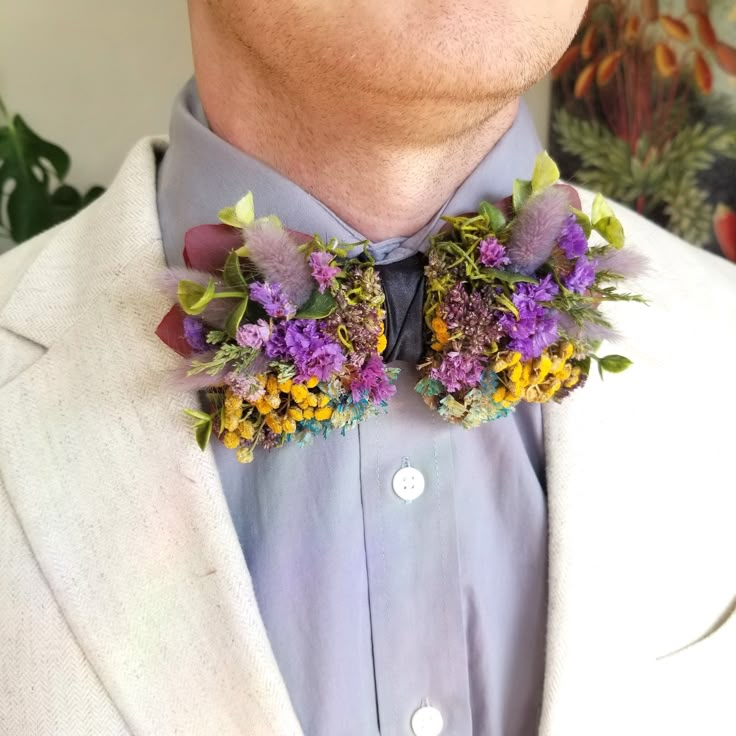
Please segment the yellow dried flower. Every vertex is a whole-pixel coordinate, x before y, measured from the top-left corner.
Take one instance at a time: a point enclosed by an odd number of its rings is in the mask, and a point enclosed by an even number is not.
[[[252,462],[254,457],[253,448],[249,446],[245,446],[238,449],[236,453],[236,457],[239,462],[245,464]]]
[[[545,350],[535,362],[535,370],[536,378],[535,383],[542,383],[549,374],[552,366],[552,362],[547,352]]]
[[[225,447],[229,449],[233,449],[237,447],[240,443],[240,439],[239,435],[232,431],[226,431],[222,437],[222,441]]]
[[[509,377],[511,382],[515,383],[519,381],[521,377],[523,369],[523,365],[520,363],[516,363],[512,369]]]
[[[247,441],[253,439],[255,432],[255,426],[251,421],[247,420],[242,420],[238,426],[238,431],[241,438]]]
[[[317,407],[318,403],[318,399],[316,394],[310,393],[309,392],[306,398],[306,404],[310,407]]]
[[[296,423],[293,419],[289,418],[284,418],[282,421],[282,427],[283,433],[288,434],[293,434],[296,430]]]
[[[302,384],[293,384],[291,390],[291,394],[293,398],[297,403],[301,404],[306,401],[309,392],[306,387]]]
[[[314,409],[310,408],[306,408],[303,412],[303,416],[305,420],[310,420],[314,418],[315,414]]]
[[[322,393],[318,395],[318,407],[322,408],[328,404],[330,400],[330,398],[327,394],[323,393]]]
[[[288,416],[296,421],[300,421],[304,418],[304,414],[301,408],[295,407],[290,407],[288,411]]]
[[[315,419],[322,421],[330,419],[332,415],[333,411],[332,407],[327,406],[317,409],[314,413]]]
[[[499,403],[504,400],[507,394],[507,390],[504,386],[500,386],[494,393],[492,398],[494,402]]]
[[[291,379],[286,379],[286,380],[278,383],[278,389],[283,393],[289,393],[292,387],[292,383],[293,383]]]
[[[269,429],[275,434],[282,434],[282,426],[281,422],[277,416],[273,414],[267,414],[265,418],[265,422]]]
[[[271,374],[268,377],[266,385],[266,390],[268,394],[277,394],[279,389],[277,379],[275,375]]]
[[[316,387],[319,382],[319,380],[317,376],[311,376],[306,382],[306,386],[311,389],[312,388]]]
[[[259,413],[263,415],[267,415],[271,412],[273,408],[269,402],[267,397],[263,397],[254,404]]]
[[[385,334],[381,333],[378,337],[377,344],[377,351],[379,354],[384,352],[387,346],[387,339]]]

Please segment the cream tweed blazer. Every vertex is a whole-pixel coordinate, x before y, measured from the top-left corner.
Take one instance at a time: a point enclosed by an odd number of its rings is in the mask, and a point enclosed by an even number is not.
[[[156,206],[156,162],[167,140],[147,138],[134,147],[108,192],[80,215],[0,257],[0,733],[4,736],[213,735],[288,736],[302,733],[271,650],[210,452],[197,451],[181,412],[196,397],[175,391],[165,379],[178,360],[153,334],[168,305],[155,286],[164,262]],[[618,208],[630,243],[651,260],[651,273],[635,286],[650,298],[652,306],[620,305],[611,312],[625,340],[603,349],[628,355],[635,365],[620,376],[596,377],[564,404],[543,409],[549,505],[549,613],[541,736],[736,735],[736,446],[734,440],[736,409],[736,267],[687,245],[624,208]]]

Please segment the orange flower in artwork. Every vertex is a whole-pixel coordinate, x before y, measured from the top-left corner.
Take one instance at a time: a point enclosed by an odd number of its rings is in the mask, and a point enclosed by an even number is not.
[[[736,48],[727,44],[718,41],[715,46],[715,56],[720,67],[730,75],[736,75]]]
[[[565,52],[550,72],[552,78],[556,79],[564,75],[578,59],[580,55],[580,44],[572,44]]]
[[[655,65],[660,75],[666,79],[674,75],[678,68],[677,59],[673,50],[667,44],[659,43],[655,47]]]
[[[691,38],[691,32],[687,25],[682,21],[667,15],[662,15],[659,19],[660,24],[668,35],[675,40],[680,41],[689,41]]]
[[[599,86],[604,86],[612,79],[619,65],[619,63],[623,55],[623,51],[617,50],[605,56],[598,64],[596,75],[596,81]]]
[[[700,52],[695,52],[694,77],[697,87],[705,94],[710,94],[713,86],[713,77],[708,63]]]
[[[627,18],[624,29],[624,33],[623,33],[625,42],[632,43],[636,41],[639,33],[641,23],[638,15],[632,15]]]
[[[701,41],[706,48],[712,49],[717,44],[717,39],[715,31],[709,18],[705,13],[696,12],[698,13],[694,13],[698,29],[698,34]]]
[[[581,71],[576,80],[574,88],[574,95],[576,98],[580,98],[584,97],[591,87],[595,79],[597,63],[595,62],[591,62]]]
[[[587,29],[583,37],[581,44],[581,54],[583,59],[590,59],[593,55],[595,51],[596,33],[597,33],[595,25],[590,25]]]

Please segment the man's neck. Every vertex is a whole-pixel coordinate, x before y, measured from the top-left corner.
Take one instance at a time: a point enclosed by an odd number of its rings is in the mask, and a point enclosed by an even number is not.
[[[271,166],[318,199],[354,228],[373,241],[411,235],[421,228],[469,175],[512,124],[518,108],[518,99],[506,103],[492,116],[484,116],[481,105],[475,110],[462,110],[463,101],[449,101],[398,100],[393,107],[384,100],[368,101],[362,110],[339,109],[323,100],[301,99],[295,91],[279,90],[276,85],[258,82],[250,68],[251,77],[239,80],[224,95],[208,80],[200,87],[204,109],[212,129],[229,143]]]

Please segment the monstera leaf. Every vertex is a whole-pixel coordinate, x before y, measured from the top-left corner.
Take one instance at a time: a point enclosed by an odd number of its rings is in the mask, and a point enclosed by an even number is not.
[[[63,182],[69,170],[70,162],[68,154],[60,147],[45,140],[35,133],[19,114],[10,119],[7,115],[4,107],[0,101],[0,113],[6,122],[0,129],[0,194],[7,195],[4,202],[0,200],[0,220],[9,233],[12,240],[19,243],[72,216],[104,191],[101,187],[93,187],[83,196],[73,187]]]

